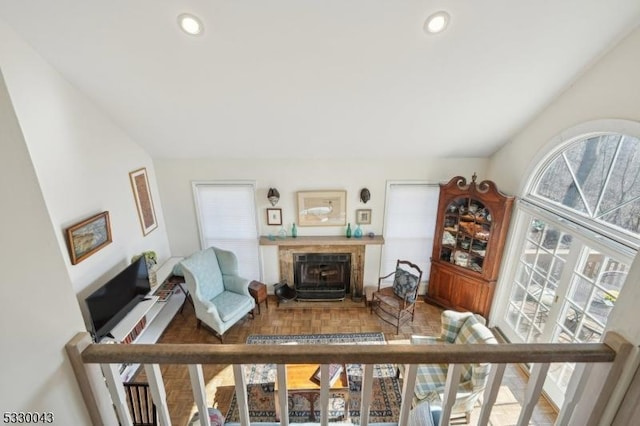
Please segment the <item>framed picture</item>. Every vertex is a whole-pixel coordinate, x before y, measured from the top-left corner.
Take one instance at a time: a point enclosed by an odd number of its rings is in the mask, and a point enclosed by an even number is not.
[[[143,235],[147,235],[158,226],[152,199],[150,189],[146,168],[142,168],[129,173],[133,192]]]
[[[112,239],[110,226],[109,213],[105,211],[80,222],[66,229],[66,237],[72,264],[76,264],[80,262],[112,242]]]
[[[300,191],[297,193],[298,211],[298,222],[299,226],[335,226],[346,225],[346,191],[342,190],[328,190],[324,191]]]
[[[282,209],[280,208],[268,208],[266,209],[267,215],[267,224],[270,225],[282,225]]]
[[[371,224],[371,209],[359,209],[357,210],[356,211],[356,224]]]

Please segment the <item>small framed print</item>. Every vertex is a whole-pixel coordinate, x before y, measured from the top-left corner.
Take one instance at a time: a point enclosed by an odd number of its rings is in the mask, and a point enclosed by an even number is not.
[[[268,208],[266,209],[267,215],[267,224],[270,225],[282,225],[282,209],[278,208]]]
[[[356,211],[356,224],[371,224],[371,209],[359,209],[357,210]]]

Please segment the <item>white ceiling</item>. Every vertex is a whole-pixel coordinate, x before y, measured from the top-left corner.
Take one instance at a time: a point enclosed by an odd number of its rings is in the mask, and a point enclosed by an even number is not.
[[[464,1],[410,0],[122,0],[100,1],[72,0],[0,0],[0,17],[73,84],[94,100],[109,116],[154,157],[198,157],[261,158],[290,157],[323,158],[340,156],[361,158],[399,156],[472,157],[490,155],[537,114],[604,52],[640,23],[640,0],[468,0]],[[447,10],[451,16],[449,29],[441,35],[427,35],[421,30],[426,17],[437,10]],[[178,31],[177,15],[186,12],[197,14],[205,23],[205,34],[196,38]]]

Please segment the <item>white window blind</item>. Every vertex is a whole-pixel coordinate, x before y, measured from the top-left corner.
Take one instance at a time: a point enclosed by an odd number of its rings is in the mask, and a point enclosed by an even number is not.
[[[419,266],[423,272],[422,281],[427,281],[429,276],[430,262],[436,221],[439,192],[439,186],[434,184],[418,183],[392,183],[388,185],[386,200],[386,210],[384,228],[385,243],[383,247],[383,252],[381,266],[381,276],[394,271],[397,259],[412,261]]]
[[[255,186],[251,183],[228,183],[201,182],[193,184],[197,215],[198,219],[201,247],[204,249],[212,246],[231,251],[237,256],[239,265],[239,275],[248,279],[260,279],[260,272],[258,236],[255,201]]]

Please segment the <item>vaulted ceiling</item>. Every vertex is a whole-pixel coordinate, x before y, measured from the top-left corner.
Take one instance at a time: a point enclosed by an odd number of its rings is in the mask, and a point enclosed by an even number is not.
[[[515,134],[601,56],[640,23],[640,0],[485,0],[481,1],[389,0],[123,0],[101,1],[71,0],[0,0],[0,18],[75,86],[89,97],[153,157],[281,158],[380,157],[400,156],[479,157],[490,155]],[[451,15],[448,30],[433,36],[422,31],[426,17],[442,9]],[[196,14],[204,24],[204,34],[193,37],[179,30],[176,17],[185,12]]]

